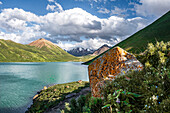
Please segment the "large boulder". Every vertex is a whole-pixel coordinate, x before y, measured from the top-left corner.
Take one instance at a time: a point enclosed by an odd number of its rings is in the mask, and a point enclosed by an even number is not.
[[[129,53],[119,47],[115,47],[104,54],[95,60],[88,66],[88,70],[89,76],[90,84],[92,95],[92,96],[97,97],[102,97],[101,92],[100,94],[101,89],[104,85],[106,80],[113,80],[118,76],[124,75],[129,72],[132,71],[139,71],[143,69],[143,65],[136,59],[136,57]]]

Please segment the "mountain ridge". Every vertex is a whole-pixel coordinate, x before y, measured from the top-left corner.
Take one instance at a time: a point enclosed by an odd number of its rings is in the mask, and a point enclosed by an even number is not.
[[[61,48],[49,41],[50,42],[46,41],[45,42],[48,42],[48,44],[42,43],[39,45],[40,44],[35,45],[38,47],[28,45],[24,45],[19,43],[14,42],[10,40],[6,40],[0,39],[0,62],[48,62],[65,61],[72,61],[80,59],[71,55],[65,51],[61,49]],[[48,45],[51,44],[53,45]],[[44,38],[43,40],[45,40]]]
[[[103,45],[99,48],[93,52],[92,56],[95,56],[101,54],[111,48],[112,47],[110,47],[106,44]]]
[[[58,46],[56,45],[50,41],[47,40],[43,38],[41,38],[39,39],[34,41],[28,44],[28,45],[33,46],[40,48],[44,47],[45,46],[49,48],[53,48],[50,46]]]
[[[81,47],[76,47],[78,48],[74,48],[68,51],[67,52],[75,56],[84,56],[92,54],[94,51],[94,50]]]

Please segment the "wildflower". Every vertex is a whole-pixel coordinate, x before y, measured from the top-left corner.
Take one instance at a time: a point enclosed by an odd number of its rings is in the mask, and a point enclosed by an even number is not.
[[[118,103],[120,103],[120,99],[118,97],[116,101]]]
[[[156,88],[158,87],[156,86],[155,86]]]
[[[145,64],[146,67],[151,67],[151,65],[148,60]]]
[[[129,77],[125,76],[125,79],[129,81],[131,79]]]
[[[151,43],[149,43],[148,46],[149,52],[151,55],[152,56],[154,54],[155,50],[155,48],[153,44]]]
[[[116,108],[116,111],[119,112],[118,108]]]
[[[154,101],[158,99],[158,97],[154,95],[153,94],[152,98]]]

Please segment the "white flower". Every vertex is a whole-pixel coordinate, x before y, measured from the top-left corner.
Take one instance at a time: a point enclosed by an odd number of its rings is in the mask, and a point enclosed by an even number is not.
[[[152,98],[154,101],[159,99],[156,97],[158,96],[153,95]]]

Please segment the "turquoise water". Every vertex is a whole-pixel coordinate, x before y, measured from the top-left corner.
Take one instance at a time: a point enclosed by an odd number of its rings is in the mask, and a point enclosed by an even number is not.
[[[81,80],[88,81],[88,79],[87,66],[81,65],[81,63],[73,62],[54,62],[33,63],[29,62],[23,63],[18,62],[20,63],[0,63],[0,113],[24,113],[27,108],[28,107],[29,107],[32,101],[32,97],[36,94],[37,91],[41,90],[45,86],[53,85],[54,84],[63,83]]]

